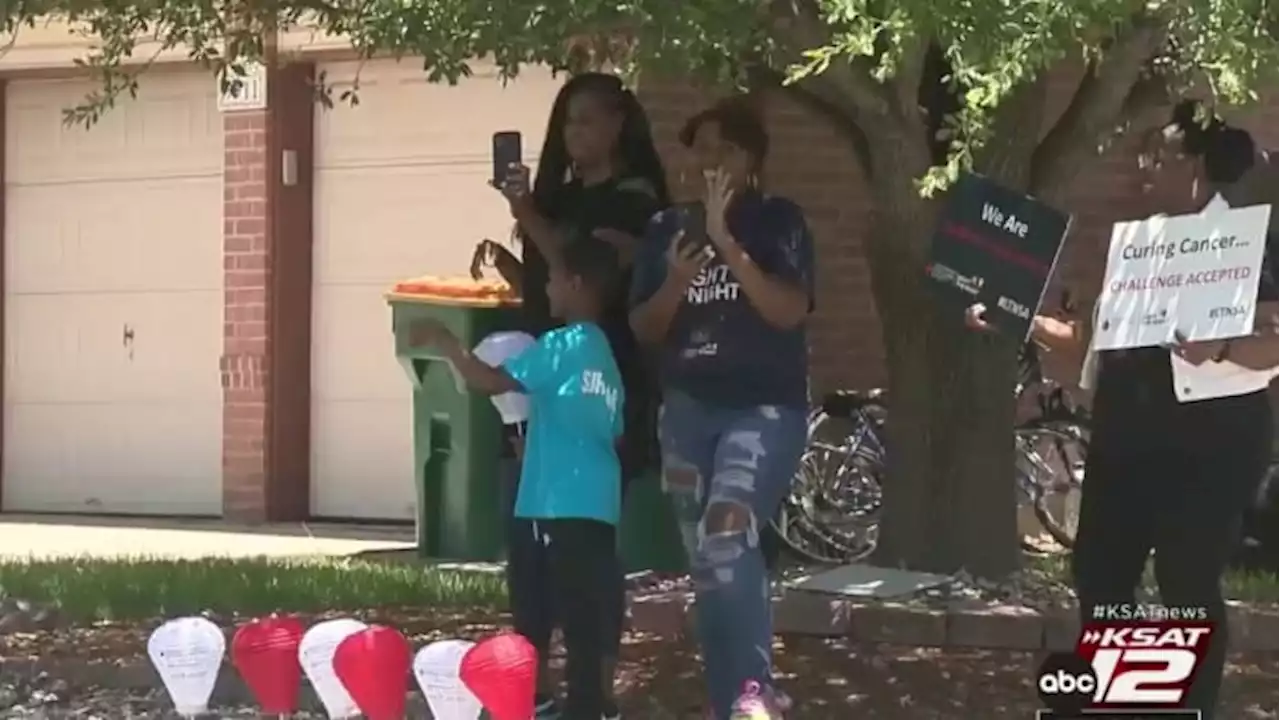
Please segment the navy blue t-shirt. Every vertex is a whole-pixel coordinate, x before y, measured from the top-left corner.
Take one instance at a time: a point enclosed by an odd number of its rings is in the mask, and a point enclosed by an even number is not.
[[[727,407],[748,407],[758,405],[808,406],[808,351],[805,324],[789,329],[779,329],[767,323],[757,311],[721,257],[713,258],[688,288],[659,354],[663,387],[677,390],[701,401]],[[766,274],[795,283],[809,293],[811,310],[814,302],[814,254],[812,238],[800,207],[787,199],[751,192],[739,196],[730,207],[727,219],[729,230],[757,266]],[[667,270],[666,253],[679,226],[679,207],[656,214],[647,229],[642,249],[635,261],[632,282],[632,306],[645,301],[663,284]]]

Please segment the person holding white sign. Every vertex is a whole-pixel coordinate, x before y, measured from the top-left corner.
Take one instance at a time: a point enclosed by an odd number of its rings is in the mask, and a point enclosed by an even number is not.
[[[1081,385],[1095,389],[1091,442],[1072,564],[1083,620],[1096,619],[1095,608],[1134,602],[1136,589],[1153,550],[1155,574],[1164,606],[1201,608],[1215,627],[1210,647],[1184,703],[1211,720],[1221,682],[1227,643],[1226,612],[1219,585],[1237,539],[1237,528],[1272,456],[1273,418],[1264,387],[1277,369],[1276,216],[1272,213],[1265,236],[1265,254],[1259,268],[1249,268],[1258,279],[1252,331],[1235,338],[1190,342],[1180,330],[1166,345],[1098,351],[1093,324],[1082,319],[1034,317],[1031,337],[1050,352],[1088,349]],[[1205,127],[1193,122],[1191,107],[1180,105],[1166,138],[1181,140],[1182,154],[1195,161],[1196,184],[1205,182],[1233,208],[1274,203],[1277,193],[1277,173],[1271,157],[1257,154],[1249,134],[1216,121]],[[965,317],[969,327],[986,330],[982,306],[972,306]],[[1200,383],[1196,393],[1183,392],[1184,383]]]

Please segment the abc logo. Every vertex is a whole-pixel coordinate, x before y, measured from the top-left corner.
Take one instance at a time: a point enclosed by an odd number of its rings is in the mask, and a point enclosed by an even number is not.
[[[1037,675],[1037,691],[1042,703],[1048,708],[1056,712],[1078,712],[1089,706],[1098,688],[1096,676],[1090,664],[1086,661],[1073,653],[1051,653],[1042,664]]]

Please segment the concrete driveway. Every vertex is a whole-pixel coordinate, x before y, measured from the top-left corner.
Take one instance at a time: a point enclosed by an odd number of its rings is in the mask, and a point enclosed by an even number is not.
[[[18,558],[94,557],[101,558],[139,556],[178,558],[272,556],[341,556],[364,552],[406,549],[413,546],[413,529],[409,527],[295,523],[252,526],[239,526],[215,520],[189,520],[102,518],[83,516],[0,515],[0,561]]]

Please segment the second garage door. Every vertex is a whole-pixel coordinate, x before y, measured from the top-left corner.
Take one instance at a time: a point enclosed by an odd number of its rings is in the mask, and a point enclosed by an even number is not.
[[[221,510],[222,391],[218,366],[222,340],[222,128],[211,77],[206,73],[155,72],[146,75],[137,99],[118,106],[90,131],[62,126],[61,111],[80,102],[95,86],[89,81],[14,81],[7,88],[6,115],[5,321],[3,501],[6,510],[72,512],[217,515]]]
[[[522,130],[527,160],[541,146],[547,116],[561,81],[530,70],[505,87],[493,73],[477,66],[475,75],[456,86],[429,83],[417,62],[333,63],[322,68],[337,94],[359,73],[359,105],[316,110],[316,217],[313,322],[312,513],[323,518],[406,519],[413,517],[414,503],[410,385],[392,352],[389,311],[381,294],[396,280],[422,274],[461,275],[467,271],[473,247],[480,238],[506,239],[512,225],[502,198],[486,184],[491,173],[490,138],[495,130]]]

